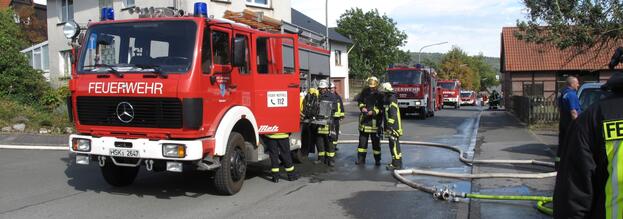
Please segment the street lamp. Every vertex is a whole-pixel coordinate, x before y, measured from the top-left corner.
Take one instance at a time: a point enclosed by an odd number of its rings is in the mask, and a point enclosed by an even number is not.
[[[419,51],[418,56],[418,64],[421,64],[421,54],[423,49],[429,47],[440,45],[448,43],[449,42],[439,42],[441,43],[436,43],[423,46]]]

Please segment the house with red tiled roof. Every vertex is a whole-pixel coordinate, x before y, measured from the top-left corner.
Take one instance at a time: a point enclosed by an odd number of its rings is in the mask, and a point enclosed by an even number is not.
[[[501,36],[501,71],[503,75],[503,83],[502,83],[505,100],[512,96],[538,96],[550,99],[556,98],[556,94],[565,86],[565,80],[567,76],[576,76],[580,79],[581,83],[590,82],[604,82],[610,77],[612,73],[607,66],[610,60],[612,53],[616,47],[623,46],[623,43],[610,45],[600,48],[592,48],[580,51],[574,48],[563,50],[558,49],[552,45],[531,43],[517,39],[514,34],[519,29],[515,27],[504,27]]]

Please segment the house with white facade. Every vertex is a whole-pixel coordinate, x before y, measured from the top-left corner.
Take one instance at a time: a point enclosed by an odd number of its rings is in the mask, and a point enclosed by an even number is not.
[[[342,35],[335,31],[335,28],[329,28],[329,50],[331,51],[330,66],[330,81],[335,84],[337,92],[344,99],[350,99],[349,94],[349,78],[348,55],[348,51],[351,47],[353,43],[348,37]],[[293,8],[291,14],[292,16],[291,23],[321,35],[326,38],[326,26],[314,20],[308,16]]]
[[[50,80],[53,86],[59,86],[66,84],[71,74],[71,48],[68,41],[63,33],[63,25],[69,21],[75,21],[82,26],[87,26],[89,22],[96,22],[100,20],[102,8],[113,8],[115,19],[125,19],[138,18],[138,13],[131,13],[135,7],[143,8],[148,7],[172,7],[192,13],[194,9],[194,3],[199,2],[206,2],[208,5],[208,15],[217,18],[221,18],[226,10],[235,11],[242,11],[245,9],[250,9],[257,12],[263,12],[264,15],[280,20],[290,22],[291,18],[291,4],[290,0],[78,0],[48,0],[47,22],[48,28],[49,74]]]

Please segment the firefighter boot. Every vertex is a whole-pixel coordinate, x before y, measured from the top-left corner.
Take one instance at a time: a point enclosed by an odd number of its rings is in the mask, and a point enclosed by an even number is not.
[[[356,165],[363,165],[365,164],[366,154],[365,152],[358,152],[357,158]]]
[[[334,157],[327,157],[327,165],[330,167],[334,167],[335,165]]]
[[[375,154],[374,156],[375,162],[375,166],[380,166],[381,164],[381,155],[379,154]]]
[[[297,172],[293,171],[292,172],[288,172],[287,175],[288,182],[289,181],[294,181],[300,178],[299,174]]]
[[[398,170],[403,169],[402,165],[402,161],[400,160],[393,159],[391,163],[387,165],[386,169],[392,171],[398,169]]]
[[[279,173],[274,173],[274,171],[271,175],[271,181],[275,183],[278,183],[279,181],[280,176]]]

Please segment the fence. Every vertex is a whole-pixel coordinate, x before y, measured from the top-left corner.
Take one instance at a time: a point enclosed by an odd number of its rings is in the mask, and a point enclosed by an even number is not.
[[[551,96],[547,98],[543,97],[512,96],[511,100],[512,112],[522,121],[531,125],[536,124],[542,124],[555,123],[559,121],[559,114],[558,105],[555,96]]]

